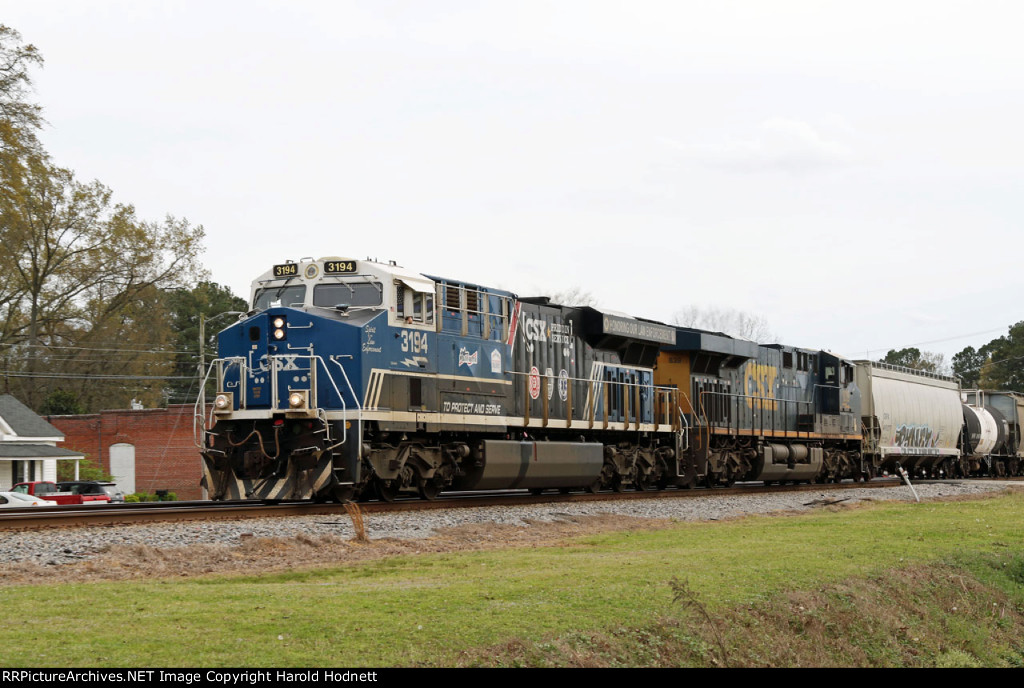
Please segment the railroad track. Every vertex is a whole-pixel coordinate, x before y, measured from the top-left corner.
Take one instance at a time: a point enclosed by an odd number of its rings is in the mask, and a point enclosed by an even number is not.
[[[346,513],[345,505],[302,502],[283,502],[271,504],[248,501],[221,502],[195,501],[118,504],[101,506],[68,505],[4,510],[0,515],[0,530],[25,530],[90,525],[127,525],[140,523],[239,519],[304,515],[337,515]],[[857,488],[885,489],[902,486],[898,480],[882,478],[866,483],[775,485],[770,487],[756,484],[711,489],[613,492],[560,494],[553,492],[536,495],[521,491],[443,494],[439,500],[427,501],[413,498],[387,502],[365,502],[358,505],[363,514],[434,509],[449,509],[616,500],[667,499],[700,499],[731,495],[753,495],[779,492],[834,491]]]

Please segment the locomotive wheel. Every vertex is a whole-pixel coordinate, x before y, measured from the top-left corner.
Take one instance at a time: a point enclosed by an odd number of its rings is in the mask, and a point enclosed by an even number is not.
[[[585,487],[586,492],[593,494],[598,493],[602,486],[602,482],[600,478],[599,478],[589,485]]]
[[[378,495],[382,501],[390,503],[395,501],[400,493],[400,488],[396,481],[377,480],[376,487]]]
[[[430,501],[436,500],[443,488],[433,480],[427,479],[419,481],[418,488],[420,499]]]
[[[656,467],[646,474],[638,470],[636,475],[635,484],[636,491],[659,491],[664,489],[665,482],[662,477],[662,473]]]
[[[332,496],[335,501],[342,504],[353,501],[356,496],[356,490],[355,486],[348,485],[350,486],[336,486],[332,492]]]

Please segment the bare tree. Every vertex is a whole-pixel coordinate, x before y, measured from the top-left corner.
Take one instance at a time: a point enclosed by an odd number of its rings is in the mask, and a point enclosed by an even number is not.
[[[584,290],[577,286],[552,293],[549,297],[552,303],[561,305],[581,307],[589,306],[592,307],[597,307],[597,299],[589,292]]]
[[[111,190],[97,182],[79,182],[72,171],[55,165],[35,135],[43,123],[41,106],[32,102],[31,68],[41,66],[43,59],[34,46],[22,44],[19,32],[0,24],[0,276],[0,340],[5,392],[13,379],[23,400],[38,408],[49,388],[78,381],[104,379],[108,383],[89,385],[89,392],[111,403],[126,379],[147,380],[150,388],[159,388],[171,365],[163,351],[171,340],[170,325],[162,304],[162,291],[187,286],[206,277],[198,258],[202,250],[203,228],[168,215],[163,221],[142,221],[131,205],[113,202]]]
[[[185,286],[206,276],[198,258],[202,250],[203,228],[169,216],[160,222],[140,220],[131,205],[113,203],[111,191],[98,182],[80,183],[70,170],[59,168],[40,150],[21,147],[0,148],[0,268],[5,276],[0,288],[0,345],[5,356],[5,370],[26,380],[19,395],[31,406],[41,402],[47,382],[57,375],[95,375],[125,372],[126,360],[111,358],[83,367],[85,355],[71,356],[66,352],[116,348],[119,343],[138,350],[161,349],[169,343],[169,325],[158,308],[160,290]],[[146,376],[166,375],[162,367],[146,366]]]
[[[763,316],[753,315],[736,309],[728,308],[688,306],[675,312],[671,323],[677,325],[720,332],[736,337],[762,343],[773,343],[779,338],[771,330],[769,324]]]

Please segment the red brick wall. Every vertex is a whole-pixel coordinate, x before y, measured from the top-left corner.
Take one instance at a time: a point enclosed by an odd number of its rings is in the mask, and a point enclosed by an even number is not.
[[[100,463],[105,471],[110,471],[110,446],[119,443],[133,444],[135,448],[135,491],[152,493],[158,490],[174,491],[180,500],[201,499],[201,457],[193,439],[193,405],[172,405],[165,409],[127,410],[103,411],[97,414],[70,416],[50,416],[45,419],[65,434],[64,448],[81,452],[90,460]]]

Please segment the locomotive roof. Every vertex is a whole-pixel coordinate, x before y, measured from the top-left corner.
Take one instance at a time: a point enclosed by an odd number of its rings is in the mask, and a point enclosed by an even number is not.
[[[519,298],[516,294],[507,290],[456,279],[424,274],[423,277],[427,278],[436,282],[443,282],[451,284],[457,284],[465,287],[469,287],[484,290],[489,293],[502,295],[514,298]]]
[[[676,327],[676,340],[674,345],[665,346],[664,349],[668,351],[700,351],[744,358],[756,358],[758,346],[755,342],[734,338],[724,334],[711,332],[694,328]]]

